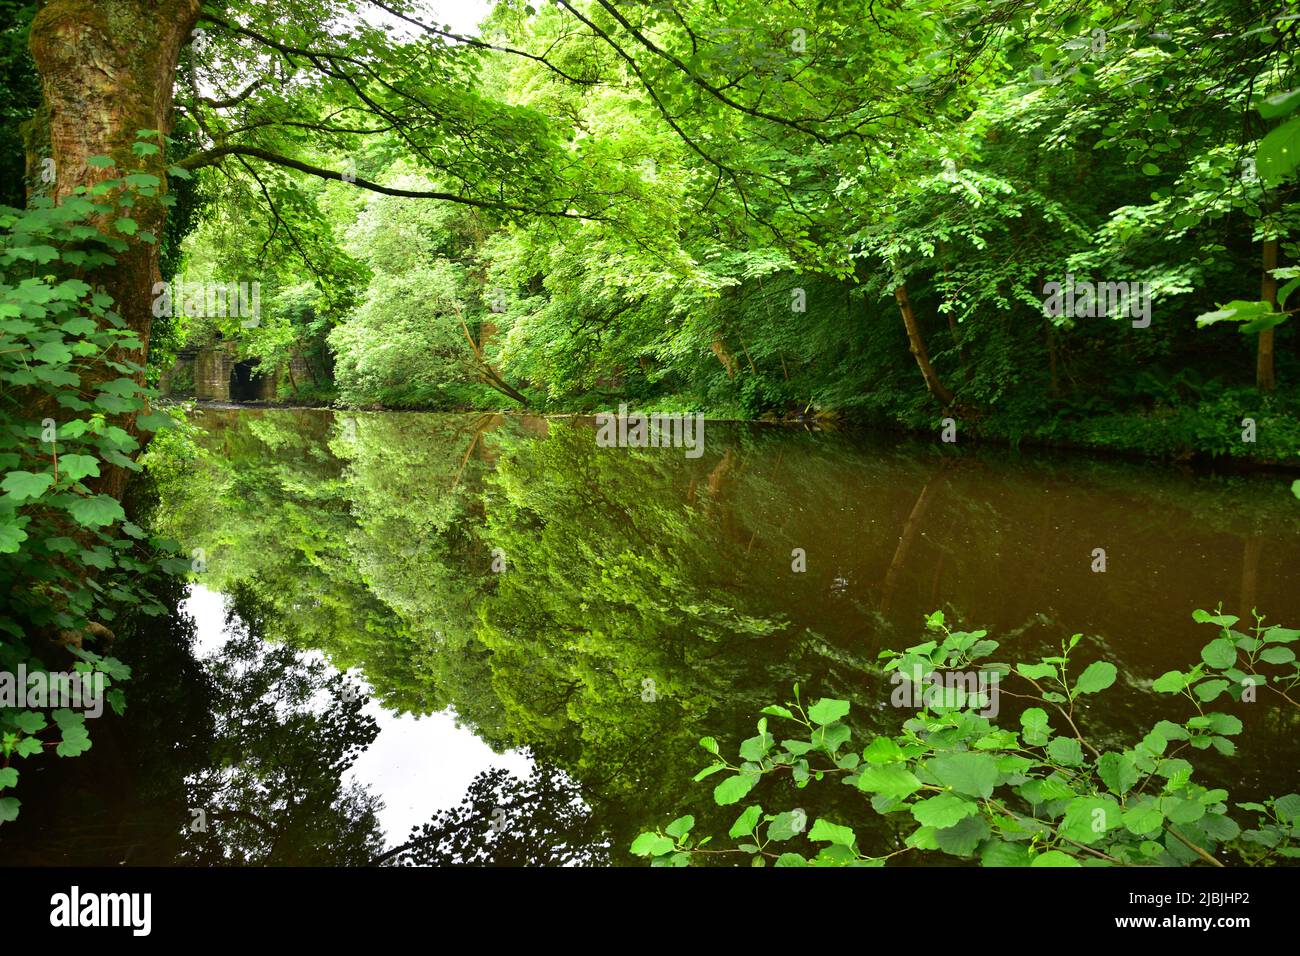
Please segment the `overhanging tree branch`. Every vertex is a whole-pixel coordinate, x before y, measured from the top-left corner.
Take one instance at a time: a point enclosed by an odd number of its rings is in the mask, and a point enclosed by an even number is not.
[[[484,209],[587,221],[600,221],[601,217],[586,215],[567,210],[557,211],[523,206],[505,202],[468,197],[442,191],[405,189],[387,186],[359,177],[350,177],[345,180],[343,173],[314,165],[253,146],[231,144],[215,147],[189,156],[175,164],[183,169],[192,170],[215,165],[226,156],[247,157],[257,159],[324,179],[350,183],[373,192],[399,197],[441,200]]]

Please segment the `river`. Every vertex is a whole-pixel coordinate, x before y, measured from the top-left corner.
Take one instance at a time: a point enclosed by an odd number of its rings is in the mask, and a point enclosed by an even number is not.
[[[193,435],[152,452],[157,497],[148,519],[194,558],[192,582],[170,596],[171,615],[139,625],[120,653],[134,667],[127,710],[84,757],[33,775],[20,824],[5,827],[0,862],[361,864],[370,862],[633,863],[626,848],[638,832],[691,812],[704,832],[725,833],[736,815],[690,778],[708,762],[696,741],[710,733],[730,748],[751,733],[760,708],[803,694],[850,699],[857,739],[900,724],[877,655],[925,640],[923,616],[942,609],[950,622],[986,629],[1010,659],[1035,659],[1080,632],[1079,666],[1104,657],[1120,668],[1116,686],[1088,700],[1079,718],[1098,739],[1124,746],[1178,707],[1147,688],[1160,673],[1192,664],[1215,630],[1191,619],[1198,607],[1300,626],[1300,507],[1279,475],[1220,476],[1164,465],[765,425],[708,423],[698,458],[675,448],[598,447],[592,420],[518,416],[211,408],[193,414]],[[1296,789],[1296,720],[1264,697],[1226,706],[1246,724],[1235,754],[1197,753],[1197,779],[1230,786],[1237,801]],[[895,833],[851,787],[817,806],[888,848]]]

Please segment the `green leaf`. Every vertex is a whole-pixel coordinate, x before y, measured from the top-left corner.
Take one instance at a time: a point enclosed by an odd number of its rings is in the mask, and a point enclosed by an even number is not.
[[[1181,671],[1168,671],[1153,682],[1152,689],[1160,693],[1180,693],[1187,685],[1188,681],[1186,676]]]
[[[808,709],[808,717],[820,726],[830,724],[847,715],[850,709],[849,701],[824,698],[819,700]]]
[[[1193,612],[1192,619],[1198,623],[1211,623],[1225,628],[1229,628],[1236,624],[1239,620],[1238,616],[1227,614],[1212,614],[1201,609],[1197,609]]]
[[[1201,701],[1206,702],[1212,701],[1231,685],[1225,680],[1211,680],[1202,682],[1193,688],[1193,692]]]
[[[1265,643],[1290,643],[1300,640],[1300,630],[1281,627],[1275,625],[1262,632],[1261,636]],[[1299,479],[1296,484],[1300,484]]]
[[[158,431],[176,426],[176,420],[166,413],[161,411],[153,411],[147,414],[136,416],[135,423],[138,429],[148,431]]]
[[[1273,313],[1273,309],[1271,303],[1259,300],[1234,300],[1226,304],[1221,305],[1219,309],[1199,315],[1196,319],[1197,327],[1203,327],[1223,321],[1251,322]]]
[[[8,473],[0,483],[0,489],[6,492],[9,497],[15,500],[22,500],[40,497],[53,483],[53,475],[48,473],[37,474],[25,471],[13,471]]]
[[[1206,645],[1201,652],[1201,658],[1208,665],[1216,669],[1225,669],[1232,666],[1237,660],[1237,651],[1233,643],[1225,638],[1219,638]]]
[[[1022,735],[1026,743],[1037,746],[1041,746],[1047,743],[1050,730],[1046,711],[1037,707],[1032,707],[1025,710],[1021,715]]]
[[[82,550],[79,556],[83,564],[103,570],[113,566],[113,554],[106,548],[99,548]]]
[[[1064,766],[1073,767],[1081,765],[1084,760],[1082,748],[1079,741],[1073,737],[1053,737],[1047,748],[1048,755],[1053,762]]]
[[[1271,186],[1277,184],[1295,169],[1300,162],[1300,117],[1295,117],[1269,132],[1260,143],[1256,155],[1256,166],[1258,174],[1265,184]]]
[[[809,832],[808,839],[815,842],[827,842],[852,849],[856,842],[856,837],[851,828],[835,824],[823,818],[819,818]]]
[[[1259,658],[1267,663],[1279,665],[1286,664],[1296,660],[1296,654],[1292,649],[1284,647],[1270,647],[1265,649],[1259,654]]]
[[[816,746],[832,754],[842,745],[848,741],[851,735],[850,727],[842,723],[835,723],[820,727],[813,731],[811,739]]]
[[[669,824],[664,831],[667,835],[677,838],[683,837],[693,828],[695,821],[694,817],[690,815],[686,815],[678,818]]]
[[[1139,774],[1132,758],[1125,754],[1112,752],[1108,752],[1101,755],[1097,763],[1098,773],[1102,780],[1111,791],[1121,796],[1127,793],[1137,782]]]
[[[94,405],[98,408],[111,415],[119,414],[130,411],[136,408],[138,403],[129,399],[124,399],[118,396],[101,393],[94,399]]]
[[[915,803],[911,807],[912,816],[923,826],[931,826],[941,829],[953,826],[966,817],[979,812],[978,805],[953,794],[944,793]]]
[[[750,835],[753,833],[762,812],[760,805],[752,805],[745,810],[730,828],[728,835],[732,838],[737,838]]]
[[[1032,856],[1028,846],[1022,843],[1013,843],[1002,841],[991,841],[981,852],[980,860],[983,867],[1021,867],[1030,865]]]
[[[1277,295],[1278,304],[1280,308],[1285,308],[1287,302],[1293,292],[1300,287],[1300,276],[1292,279],[1279,288]]]
[[[120,502],[107,495],[101,494],[88,498],[78,498],[67,507],[74,519],[80,524],[87,527],[97,527],[109,525],[126,517]]]
[[[1118,803],[1108,797],[1092,796],[1083,796],[1072,800],[1067,807],[1058,831],[1063,836],[1075,842],[1087,845],[1100,841],[1105,833],[1121,825],[1121,809]]]
[[[30,735],[38,733],[48,725],[43,715],[34,711],[22,711],[13,719],[16,727],[24,733]]]
[[[12,822],[17,819],[19,814],[20,802],[17,798],[9,797],[0,797],[0,823]]]
[[[630,851],[633,855],[642,856],[657,856],[672,852],[675,848],[675,842],[670,838],[654,833],[646,832],[639,835],[632,843]]]
[[[719,805],[728,805],[735,804],[752,790],[760,777],[756,774],[745,773],[727,778],[714,789],[714,801]]]
[[[97,459],[91,456],[75,454],[65,454],[59,458],[59,469],[61,474],[74,482],[88,476],[100,476],[99,463]]]
[[[989,797],[999,776],[996,760],[990,755],[983,753],[961,752],[939,755],[928,762],[927,769],[943,784],[960,793],[980,797]]]
[[[92,746],[87,732],[84,727],[75,727],[65,731],[56,749],[56,754],[61,757],[71,757],[80,755]]]
[[[866,766],[858,777],[856,785],[862,791],[880,794],[898,800],[903,799],[921,788],[921,781],[904,766],[896,764]]]
[[[1128,808],[1122,815],[1122,821],[1125,827],[1132,833],[1140,836],[1156,832],[1164,825],[1164,817],[1156,800],[1150,797],[1144,797],[1136,804]]]
[[[774,742],[774,738],[769,734],[763,733],[742,742],[739,749],[740,756],[747,761],[759,762],[768,753]]]
[[[1259,103],[1258,108],[1260,115],[1267,119],[1275,119],[1287,115],[1295,110],[1300,104],[1300,88],[1294,90],[1278,92],[1267,97]]]
[[[933,837],[936,847],[946,853],[962,857],[969,857],[983,840],[987,838],[991,832],[989,825],[981,816],[968,816],[953,826],[933,831]]]
[[[43,344],[34,350],[33,357],[36,361],[59,365],[67,363],[72,359],[72,351],[60,341],[51,341]]]
[[[1078,860],[1065,853],[1058,850],[1049,850],[1034,857],[1029,866],[1034,867],[1078,867],[1083,866]]]
[[[769,825],[767,831],[768,840],[783,841],[788,840],[799,834],[806,825],[806,815],[801,811],[789,811],[776,815]]]
[[[27,540],[28,536],[24,530],[16,524],[12,523],[5,516],[0,516],[0,554],[7,553],[17,553],[23,541]]]
[[[1058,670],[1055,665],[1045,663],[1039,664],[1029,664],[1021,663],[1016,665],[1016,669],[1019,674],[1033,680],[1039,680],[1057,677]]]
[[[76,316],[62,323],[59,327],[63,331],[71,335],[84,336],[95,332],[98,327],[94,321],[84,316]]]
[[[1088,666],[1079,677],[1074,687],[1074,694],[1084,694],[1095,693],[1108,688],[1113,685],[1116,679],[1117,670],[1114,664],[1104,661],[1098,661]]]
[[[888,737],[877,737],[863,751],[863,759],[872,764],[882,764],[901,761],[905,759],[903,751],[893,739]]]

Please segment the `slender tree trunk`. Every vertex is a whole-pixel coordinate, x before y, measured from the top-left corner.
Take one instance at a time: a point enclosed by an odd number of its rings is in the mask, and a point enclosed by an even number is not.
[[[943,385],[930,361],[921,332],[915,318],[906,283],[900,283],[895,290],[895,297],[908,335],[909,349],[916,361],[930,393],[945,407],[953,402],[953,393]]]
[[[757,374],[757,370],[754,362],[743,340],[743,337],[740,337],[739,340],[746,359],[751,370],[755,374]]]
[[[503,379],[486,358],[479,346],[475,341],[464,319],[458,314],[464,334],[479,364],[477,369],[480,375],[480,381],[515,400],[527,409],[529,403],[527,397]]]
[[[33,137],[30,141],[47,141],[55,173],[51,196],[57,203],[71,196],[79,185],[87,187],[130,169],[152,173],[165,183],[166,158],[159,139],[150,140],[161,149],[154,156],[140,157],[132,151],[139,130],[170,131],[174,82],[179,52],[198,16],[200,0],[47,0],[33,19],[28,43],[41,80],[44,102],[41,119],[48,123],[48,137]],[[160,281],[157,244],[140,240],[139,233],[162,234],[166,209],[157,197],[138,197],[130,216],[137,224],[136,236],[112,233],[128,243],[113,266],[99,269],[85,278],[113,297],[116,311],[139,337],[143,348],[125,356],[143,366],[151,327],[154,282]],[[125,484],[126,471],[117,467],[107,472],[99,484],[102,491],[119,496]],[[103,154],[115,160],[116,170],[89,165],[88,158]],[[105,367],[104,375],[117,378],[117,373]],[[99,222],[100,228],[111,229],[109,222]]]
[[[1256,380],[1257,389],[1268,392],[1275,390],[1276,385],[1274,362],[1274,329],[1270,328],[1258,333]],[[1269,302],[1276,312],[1277,307],[1278,281],[1270,271],[1278,267],[1279,249],[1279,240],[1275,237],[1265,241],[1263,247],[1262,263],[1261,300]]]

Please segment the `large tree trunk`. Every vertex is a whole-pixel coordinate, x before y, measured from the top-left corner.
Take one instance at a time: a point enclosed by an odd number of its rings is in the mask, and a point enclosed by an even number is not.
[[[1258,333],[1256,381],[1257,387],[1260,391],[1274,391],[1276,384],[1274,362],[1274,329],[1269,328]],[[1264,241],[1262,260],[1263,269],[1261,285],[1261,300],[1269,302],[1275,312],[1277,309],[1278,281],[1270,271],[1278,267],[1279,243],[1277,237]]]
[[[132,153],[138,130],[170,131],[176,63],[199,13],[200,0],[48,0],[34,17],[30,34],[30,49],[40,77],[44,99],[43,118],[48,124],[48,146],[56,175],[50,195],[57,202],[69,197],[79,185],[88,187],[128,169],[142,170],[166,180],[164,151],[143,158]],[[144,348],[126,357],[144,365],[152,319],[153,284],[160,280],[157,244],[113,232],[128,243],[128,250],[116,255],[116,264],[86,277],[114,298],[116,311],[138,335]],[[161,235],[167,208],[155,197],[138,197],[131,214],[140,231]],[[125,472],[114,468],[101,483],[101,490],[119,496],[125,481]],[[104,169],[87,164],[88,157],[105,154],[115,161],[117,169]],[[116,373],[104,368],[105,376],[116,377]]]
[[[951,405],[954,397],[952,392],[943,385],[931,363],[915,317],[906,284],[901,282],[895,289],[895,297],[902,316],[909,340],[909,348],[922,374],[928,389],[935,398],[945,406]]]

